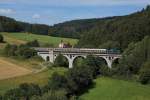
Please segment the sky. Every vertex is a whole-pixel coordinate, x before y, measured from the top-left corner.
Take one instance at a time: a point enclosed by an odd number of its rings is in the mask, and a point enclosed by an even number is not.
[[[52,25],[63,22],[72,20],[81,19],[98,18],[114,16],[120,16],[129,14],[134,12],[139,11],[146,7],[146,6],[150,4],[150,0],[0,0],[0,15],[2,16],[6,16],[14,18],[17,20],[22,21],[33,23],[45,24]]]

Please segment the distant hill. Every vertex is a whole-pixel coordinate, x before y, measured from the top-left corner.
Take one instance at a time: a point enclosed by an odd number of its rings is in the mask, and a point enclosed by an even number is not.
[[[109,48],[115,48],[122,49],[126,48],[129,43],[135,41],[135,42],[140,40],[143,39],[144,36],[149,35],[150,35],[150,6],[147,6],[147,8],[132,14],[124,16],[119,16],[103,18],[95,19],[76,20],[58,24],[54,25],[49,31],[49,34],[54,36],[71,37],[76,38],[80,38],[80,40],[78,46],[81,47],[90,47]]]
[[[33,33],[38,34],[48,35],[48,31],[50,26],[42,24],[32,24],[23,22],[17,21],[14,19],[8,17],[2,16],[0,16],[0,32],[29,32]]]

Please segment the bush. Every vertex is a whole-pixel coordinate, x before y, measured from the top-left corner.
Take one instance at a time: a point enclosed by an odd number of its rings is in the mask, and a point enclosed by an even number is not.
[[[66,87],[66,85],[67,81],[65,76],[63,75],[61,75],[57,73],[53,73],[53,74],[49,82],[49,86],[51,90],[54,90],[63,89],[61,88],[65,89]]]
[[[23,83],[25,84],[21,84],[19,87],[19,88],[12,89],[6,92],[4,96],[4,100],[29,100],[33,95],[40,96],[41,94],[41,90],[39,86],[34,84],[29,84]]]
[[[142,67],[140,71],[140,75],[139,80],[142,84],[146,84],[150,82],[150,61],[149,61],[145,63]]]
[[[82,92],[88,88],[92,83],[93,77],[91,70],[89,67],[90,66],[84,66],[80,67],[75,67],[71,69],[70,69],[66,75],[67,81],[67,90],[69,94],[78,94]]]
[[[4,55],[9,56],[7,57],[12,57],[13,56],[17,57],[26,58],[24,59],[30,58],[37,55],[35,50],[29,48],[28,46],[24,45],[19,45],[21,46],[7,44],[4,49]]]
[[[40,97],[41,96],[35,96],[30,100],[69,100],[66,95],[66,92],[62,90],[56,90],[58,91],[52,90],[54,91],[49,91],[49,92],[44,94],[44,95]]]
[[[9,56],[16,56],[16,52],[18,48],[17,45],[13,45],[7,44],[4,49],[4,55]]]
[[[135,43],[133,43],[129,44],[128,48],[124,51],[122,58],[122,59],[119,60],[118,71],[117,70],[118,74],[119,74],[125,77],[130,74],[131,75],[139,75],[139,72],[142,66],[146,61],[150,59],[150,37],[148,36],[146,36],[142,41]]]
[[[39,47],[40,45],[38,41],[36,40],[28,42],[25,44],[30,47]]]
[[[28,47],[24,45],[20,45],[18,48],[17,53],[17,55],[23,58],[27,59],[28,58],[32,58],[30,57],[36,56],[36,51],[35,50],[31,49]]]
[[[101,75],[107,76],[111,76],[112,74],[112,73],[111,69],[107,66],[102,66],[101,65],[100,70]]]

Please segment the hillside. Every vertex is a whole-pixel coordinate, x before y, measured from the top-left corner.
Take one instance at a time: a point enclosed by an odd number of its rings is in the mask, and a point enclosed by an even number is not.
[[[129,15],[124,16],[120,16],[104,18],[91,19],[79,20],[70,21],[68,22],[54,25],[49,32],[50,35],[56,36],[71,37],[80,38],[78,46],[81,47],[90,47],[109,48],[117,48],[123,50],[125,49],[130,42],[136,42],[143,39],[145,35],[150,35],[150,6],[147,6],[147,8]]]
[[[81,96],[80,97],[81,99],[86,100],[149,100],[150,96],[149,93],[150,95],[150,87],[148,86],[141,85],[137,83],[133,82],[129,82],[115,79],[113,79],[105,77],[100,77],[102,78],[98,78],[95,80],[96,86],[95,84],[95,88],[90,89],[90,90]]]
[[[22,33],[0,33],[1,34],[3,35],[6,41],[7,42],[12,44],[12,43],[16,44],[20,44],[35,40],[38,40],[39,41],[41,45],[50,45],[55,47],[59,46],[58,45],[61,41],[62,39],[64,42],[68,42],[73,45],[77,44],[78,40],[77,39],[65,38],[56,37],[41,35],[32,34]]]
[[[48,29],[49,31],[50,26],[42,24],[32,24],[28,23],[15,20],[15,19],[3,16],[0,16],[0,32],[30,32],[35,34],[39,34],[46,35],[48,34]]]

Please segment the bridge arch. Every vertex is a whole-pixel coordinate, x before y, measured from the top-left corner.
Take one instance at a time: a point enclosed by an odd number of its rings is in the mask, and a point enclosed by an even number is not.
[[[55,63],[59,55],[60,55],[62,56],[62,60],[64,61],[62,61],[64,65],[61,65],[65,67],[69,65],[69,62],[68,57],[62,54],[54,54],[54,61],[53,62]]]
[[[117,66],[119,63],[120,58],[115,58],[114,60],[113,58],[112,65],[113,68]]]
[[[78,55],[73,58],[74,59],[73,62],[73,66],[80,66],[81,65],[83,60],[86,59],[86,56],[82,55]]]
[[[50,57],[48,56],[46,56],[46,61],[50,61]]]
[[[98,62],[98,64],[103,65],[105,64],[107,66],[108,65],[106,59],[105,58],[100,56],[97,56],[95,57]]]

